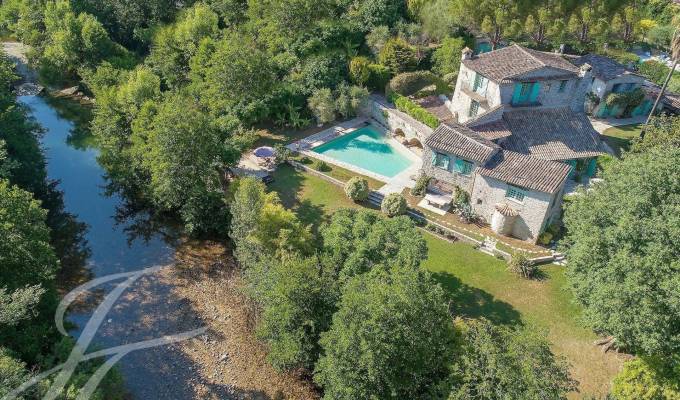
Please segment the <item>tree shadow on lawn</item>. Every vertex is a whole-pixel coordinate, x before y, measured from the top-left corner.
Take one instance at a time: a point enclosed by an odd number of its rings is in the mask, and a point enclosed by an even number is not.
[[[491,294],[480,289],[465,284],[458,278],[452,274],[438,272],[432,274],[436,281],[440,283],[446,294],[447,299],[450,303],[450,311],[455,316],[470,318],[485,318],[494,324],[499,325],[522,326],[521,314],[510,304],[500,300],[496,300]]]

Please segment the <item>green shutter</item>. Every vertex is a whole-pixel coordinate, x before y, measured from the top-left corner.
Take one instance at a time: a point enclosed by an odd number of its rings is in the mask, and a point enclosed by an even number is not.
[[[536,82],[535,82],[532,87],[531,93],[529,98],[529,102],[532,103],[538,102],[537,101],[540,91],[540,83]]]
[[[518,104],[521,102],[521,98],[522,84],[520,83],[516,83],[514,87],[514,90],[512,99],[512,103],[514,104]]]
[[[432,155],[432,159],[431,163],[433,166],[436,165],[437,153],[433,152]]]

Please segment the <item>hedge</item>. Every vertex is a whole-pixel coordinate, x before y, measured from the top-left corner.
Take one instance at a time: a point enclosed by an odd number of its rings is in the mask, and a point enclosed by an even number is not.
[[[391,79],[385,93],[389,94],[396,93],[403,96],[410,96],[415,94],[422,89],[432,85],[436,85],[436,92],[433,94],[443,94],[451,92],[451,88],[445,81],[428,71],[418,71],[414,72],[408,72],[397,75]]]
[[[418,121],[423,123],[433,129],[435,129],[441,124],[438,118],[419,105],[412,101],[408,98],[395,93],[392,93],[388,100],[394,103],[397,109],[409,115]]]

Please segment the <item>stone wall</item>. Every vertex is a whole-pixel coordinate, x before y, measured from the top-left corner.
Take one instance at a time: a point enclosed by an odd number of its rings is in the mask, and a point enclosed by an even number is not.
[[[474,83],[476,72],[461,64],[454,93],[451,99],[451,103],[449,108],[451,112],[458,116],[458,123],[464,123],[470,119],[468,116],[471,102],[471,98],[462,91],[464,87],[472,90]],[[482,114],[500,105],[501,103],[500,89],[498,84],[490,80],[487,85],[486,92],[483,94],[487,101],[486,105],[481,103],[478,115]]]
[[[400,129],[404,132],[406,139],[416,138],[423,144],[425,140],[434,130],[423,124],[406,114],[398,110],[388,103],[383,99],[373,99],[371,103],[370,117],[372,118],[390,132],[396,131],[396,129]]]
[[[475,213],[489,223],[495,210],[495,205],[504,202],[519,213],[512,230],[512,236],[521,240],[531,241],[535,243],[547,218],[549,218],[556,206],[549,210],[553,195],[537,191],[529,190],[522,203],[504,197],[509,184],[492,178],[476,175],[473,192],[471,196],[471,204]]]
[[[458,186],[467,192],[470,193],[473,184],[475,171],[473,171],[471,176],[466,176],[453,171],[453,167],[456,156],[449,154],[451,160],[448,171],[433,165],[432,164],[433,151],[429,147],[425,146],[423,153],[423,173],[427,176],[446,182],[452,185]]]

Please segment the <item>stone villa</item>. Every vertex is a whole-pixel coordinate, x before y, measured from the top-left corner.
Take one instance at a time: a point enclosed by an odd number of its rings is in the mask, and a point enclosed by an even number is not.
[[[592,68],[587,62],[577,66],[558,54],[535,51],[514,45],[475,56],[469,48],[463,51],[462,62],[454,94],[447,104],[456,122],[443,123],[423,140],[423,173],[433,178],[429,190],[433,198],[452,196],[457,187],[467,192],[474,212],[489,223],[496,232],[535,242],[539,236],[560,214],[565,186],[569,180],[588,180],[596,171],[595,159],[604,152],[599,137],[584,112],[584,101],[593,81]]]

